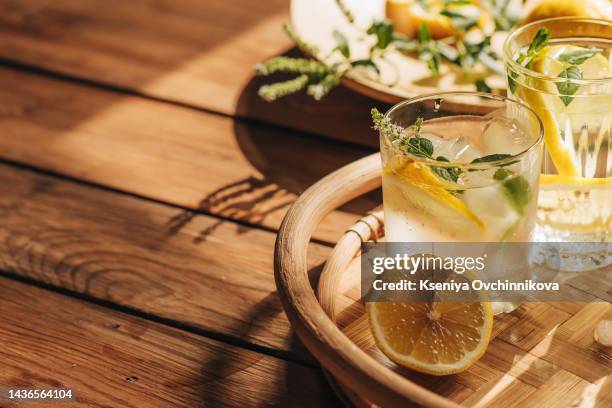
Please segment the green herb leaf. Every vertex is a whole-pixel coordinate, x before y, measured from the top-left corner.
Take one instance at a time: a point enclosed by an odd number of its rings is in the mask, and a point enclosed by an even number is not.
[[[375,22],[368,28],[367,33],[371,35],[376,34],[377,42],[373,48],[384,49],[392,42],[393,38],[393,26],[390,22],[385,20],[386,21],[379,21]]]
[[[457,182],[458,178],[462,171],[457,167],[448,167],[432,166],[431,169],[440,177],[445,180],[452,182]],[[435,161],[448,162],[450,160],[442,156],[438,156]]]
[[[334,49],[339,51],[346,59],[350,58],[350,50],[347,38],[339,31],[337,30],[333,30],[332,34],[336,43],[336,47]]]
[[[534,56],[538,54],[548,43],[551,37],[550,31],[546,28],[541,28],[536,34],[533,39],[526,53],[530,56]]]
[[[432,39],[430,31],[427,25],[423,23],[419,26],[418,33],[418,40],[422,43],[428,41]]]
[[[288,23],[283,24],[283,29],[288,37],[296,44],[299,49],[305,53],[313,56],[318,54],[320,50],[318,47],[305,41],[294,32],[292,28]]]
[[[493,177],[495,180],[502,181],[506,179],[514,173],[503,168],[500,168],[496,170]]]
[[[467,31],[471,28],[477,25],[479,16],[467,16],[457,12],[448,9],[444,9],[439,13],[451,19],[451,24],[455,27],[462,30]]]
[[[257,64],[255,68],[258,75],[270,75],[278,72],[304,74],[321,77],[325,76],[331,70],[324,64],[316,60],[310,60],[302,58],[295,58],[282,56],[278,56],[269,59],[259,64]]]
[[[513,75],[508,75],[507,77],[508,87],[510,91],[510,94],[514,94],[516,91],[517,85],[516,80],[511,76]]]
[[[563,53],[557,57],[557,61],[566,62],[572,65],[580,65],[597,54],[603,52],[603,50],[598,48],[589,48],[591,49],[586,49]]]
[[[577,80],[582,79],[583,75],[582,71],[578,66],[572,65],[560,73],[558,77],[561,78],[567,78],[568,80],[564,82],[557,83],[556,85],[558,90],[560,94],[560,98],[565,105],[567,106],[575,99],[571,96],[577,92],[579,85],[575,83],[571,82],[571,80]]]
[[[309,85],[307,89],[307,94],[313,97],[317,101],[321,99],[340,83],[340,76],[335,72],[327,75],[317,83]]]
[[[363,59],[361,60],[356,60],[351,62],[351,66],[354,67],[359,67],[359,66],[373,69],[377,74],[380,74],[380,70],[378,66],[370,59]]]
[[[530,203],[532,196],[531,188],[527,180],[521,176],[517,176],[503,182],[502,185],[504,189],[504,194],[514,209],[521,215],[523,215],[528,204]]]
[[[336,3],[339,8],[347,20],[352,24],[353,24],[355,20],[353,15],[352,13],[342,0],[336,0]]]
[[[490,154],[492,155],[488,155],[475,159],[471,162],[472,164],[483,163],[491,162],[501,160],[513,156],[509,154]]]
[[[264,85],[259,88],[258,93],[260,97],[269,102],[271,102],[279,98],[298,92],[306,87],[309,81],[309,76],[304,74],[293,79],[268,85]]]
[[[420,137],[413,137],[407,140],[409,141],[403,143],[404,146],[407,152],[415,156],[431,158],[434,150],[432,142],[428,139]]]
[[[476,87],[479,92],[491,93],[492,89],[485,81],[485,80],[481,78],[482,79],[477,79],[475,83]]]

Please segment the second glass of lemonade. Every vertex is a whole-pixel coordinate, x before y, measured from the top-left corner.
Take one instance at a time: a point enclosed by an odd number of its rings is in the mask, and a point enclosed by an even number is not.
[[[508,96],[522,101],[538,114],[544,124],[546,152],[537,216],[536,240],[543,242],[611,243],[612,218],[612,21],[575,18],[556,18],[532,23],[519,28],[510,34],[504,46],[504,59],[508,77]]]
[[[379,131],[383,169],[383,192],[386,240],[390,242],[529,242],[534,225],[542,152],[542,124],[536,114],[522,103],[488,94],[452,92],[418,97],[394,106],[385,116],[387,126]]]

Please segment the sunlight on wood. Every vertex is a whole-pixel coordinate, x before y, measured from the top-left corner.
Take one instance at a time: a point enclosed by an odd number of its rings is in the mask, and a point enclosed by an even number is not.
[[[293,46],[282,30],[282,24],[287,21],[287,13],[283,10],[264,19],[226,40],[183,63],[177,66],[171,71],[165,73],[142,87],[143,91],[156,94],[168,89],[183,89],[183,96],[195,103],[200,98],[215,98],[224,101],[223,106],[234,106],[238,103],[239,93],[228,93],[229,86],[241,83],[240,90],[253,77],[254,71],[245,71],[242,78],[236,78],[236,75],[227,75],[228,68],[227,61],[240,61],[244,64],[245,56],[252,54],[254,58],[249,63],[254,67],[259,61],[257,56],[244,47],[249,38],[261,38],[257,51],[269,57],[284,53]],[[198,95],[192,93],[193,84],[198,82],[198,77],[207,79],[207,89],[199,89],[206,92]],[[279,46],[279,38],[284,39]],[[215,81],[209,81],[214,75]]]

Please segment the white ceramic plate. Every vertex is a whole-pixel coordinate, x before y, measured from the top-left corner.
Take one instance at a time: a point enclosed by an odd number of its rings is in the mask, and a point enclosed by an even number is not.
[[[506,85],[504,78],[494,75],[488,75],[483,71],[465,74],[456,66],[444,63],[437,78],[432,77],[425,64],[419,60],[391,50],[387,55],[389,62],[380,64],[381,72],[380,77],[366,69],[354,69],[343,79],[343,84],[350,88],[379,100],[391,103],[395,103],[408,98],[423,94],[444,91],[475,91],[474,79],[487,75],[487,83],[494,88],[504,89]],[[367,57],[370,44],[358,39],[372,21],[384,19],[385,0],[344,0],[347,6],[355,16],[357,29],[349,23],[336,4],[335,0],[291,0],[291,21],[296,34],[306,41],[318,47],[320,52],[315,57],[330,63],[329,55],[336,45],[332,33],[335,28],[347,37],[351,50],[351,59]],[[499,32],[499,38],[494,38],[493,46],[498,53],[504,34]]]

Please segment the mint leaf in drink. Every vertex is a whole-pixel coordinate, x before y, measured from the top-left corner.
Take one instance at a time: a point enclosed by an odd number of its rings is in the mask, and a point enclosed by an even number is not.
[[[494,173],[493,177],[495,180],[502,181],[506,179],[512,175],[514,173],[503,168],[500,168]]]
[[[477,79],[475,83],[476,87],[479,92],[491,93],[492,89],[485,81],[484,79],[480,78],[481,79]]]
[[[516,90],[517,86],[516,80],[514,79],[512,75],[508,75],[507,78],[508,85],[510,92],[510,94],[514,94]]]
[[[386,49],[388,45],[392,42],[393,38],[393,25],[388,21],[376,21],[367,29],[366,33],[370,35],[376,35],[377,41],[373,48],[381,49]]]
[[[603,50],[598,48],[591,48],[587,49],[582,49],[574,51],[565,52],[558,56],[557,59],[562,62],[566,62],[572,65],[580,65],[597,54],[603,52]]]
[[[337,30],[333,30],[332,34],[336,43],[336,47],[334,49],[339,51],[346,59],[350,58],[350,49],[349,47],[347,38],[341,32]]]
[[[432,166],[431,169],[440,177],[448,181],[453,182],[457,182],[458,178],[461,173],[460,169],[456,167],[448,167]],[[435,161],[448,162],[450,161],[447,158],[442,156],[438,156]]]
[[[583,75],[582,71],[578,66],[572,65],[560,73],[558,77],[561,78],[567,78],[568,80],[564,82],[560,82],[556,84],[558,90],[560,94],[560,98],[566,107],[574,100],[573,95],[578,91],[579,85],[571,81],[574,80],[578,80],[582,79]]]
[[[492,162],[504,159],[513,156],[509,154],[490,154],[492,155],[488,155],[474,159],[471,163],[472,164],[483,163]]]
[[[551,37],[550,31],[546,28],[541,28],[536,34],[533,39],[527,51],[528,56],[532,57],[538,54],[548,43]]]
[[[532,196],[531,188],[527,180],[521,176],[517,176],[507,180],[502,183],[504,194],[513,208],[521,215],[523,215],[528,204],[530,203]]]
[[[428,139],[421,137],[412,137],[403,143],[405,149],[409,153],[415,156],[431,158],[434,150],[432,142]]]

